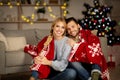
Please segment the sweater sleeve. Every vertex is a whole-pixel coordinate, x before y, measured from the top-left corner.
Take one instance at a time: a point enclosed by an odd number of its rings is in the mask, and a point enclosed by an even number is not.
[[[71,46],[66,43],[63,49],[62,54],[63,54],[60,59],[59,59],[52,61],[52,65],[51,65],[53,69],[55,69],[57,71],[61,71],[65,70],[68,65],[68,57],[70,53],[71,49]]]

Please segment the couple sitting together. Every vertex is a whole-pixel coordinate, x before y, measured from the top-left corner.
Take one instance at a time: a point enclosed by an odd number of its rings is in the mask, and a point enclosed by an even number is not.
[[[32,56],[34,61],[33,65],[31,66],[30,67],[32,74],[30,78],[30,80],[44,79],[53,80],[95,80],[109,80],[109,73],[107,67],[106,61],[102,52],[100,43],[99,38],[92,32],[96,32],[96,30],[91,30],[93,31],[82,29],[82,27],[81,27],[76,19],[72,17],[66,19],[62,18],[58,18],[53,22],[51,27],[50,34],[42,39],[38,44],[37,46],[30,45],[26,45],[24,49],[24,51]]]

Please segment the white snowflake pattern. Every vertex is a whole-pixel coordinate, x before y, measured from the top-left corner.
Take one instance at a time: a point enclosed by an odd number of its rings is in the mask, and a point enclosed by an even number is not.
[[[93,58],[95,55],[99,56],[101,54],[102,55],[100,44],[98,42],[97,44],[93,43],[92,45],[88,45],[88,48],[91,50],[89,51],[92,55]]]
[[[101,77],[103,78],[107,77],[108,80],[110,80],[109,72],[107,68],[102,74]]]

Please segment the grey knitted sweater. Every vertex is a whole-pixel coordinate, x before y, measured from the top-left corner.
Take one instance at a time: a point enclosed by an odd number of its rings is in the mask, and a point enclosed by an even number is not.
[[[68,37],[64,36],[66,37],[61,38],[63,39],[58,40],[54,40],[55,49],[54,50],[54,55],[55,53],[54,57],[54,61],[52,61],[52,65],[51,66],[54,70],[61,71],[65,70],[68,64],[68,55],[69,55],[71,50],[71,46],[67,43]]]

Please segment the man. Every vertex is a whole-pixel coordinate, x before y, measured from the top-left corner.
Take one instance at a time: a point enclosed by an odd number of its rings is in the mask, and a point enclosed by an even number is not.
[[[66,19],[67,27],[67,36],[71,38],[68,42],[73,48],[73,50],[71,52],[69,59],[71,67],[72,67],[77,71],[78,75],[78,77],[82,80],[101,80],[99,79],[105,80],[109,80],[109,75],[106,62],[103,54],[101,50],[100,42],[98,37],[90,32],[95,32],[96,34],[96,30],[90,31],[91,30],[86,30],[82,29],[82,27],[80,26],[75,18],[71,17],[71,18]],[[82,63],[89,64],[91,67],[91,71],[89,72],[82,64]]]

